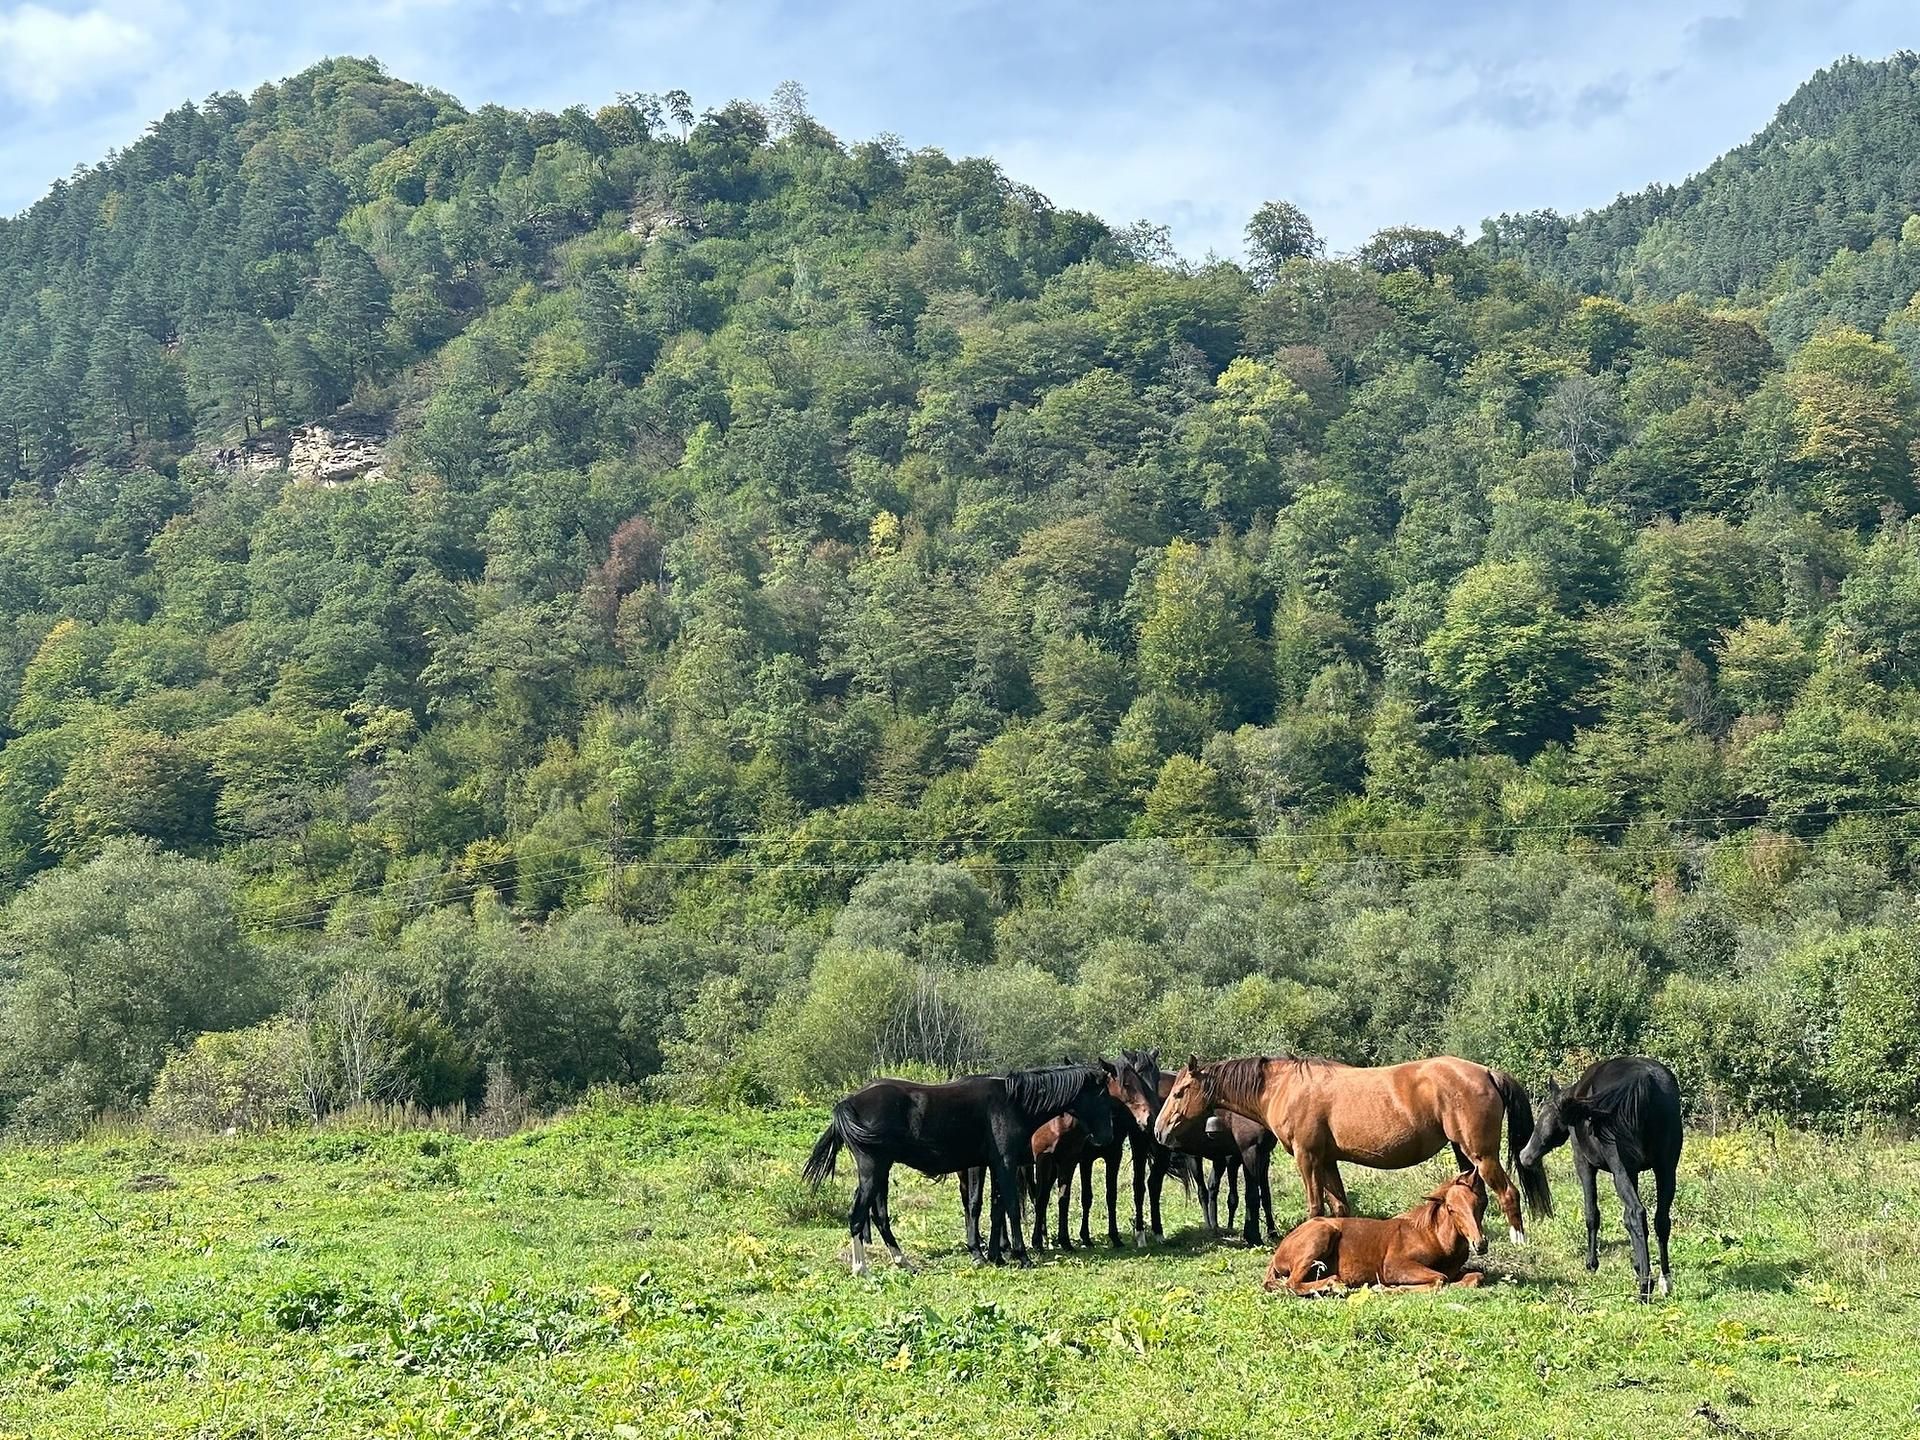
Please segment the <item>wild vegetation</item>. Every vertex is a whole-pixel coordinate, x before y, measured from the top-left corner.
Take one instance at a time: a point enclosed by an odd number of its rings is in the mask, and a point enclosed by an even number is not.
[[[1163,233],[1059,209],[986,162],[827,134],[796,89],[699,113],[680,92],[549,114],[472,109],[351,59],[179,110],[0,229],[0,1121],[16,1133],[70,1133],[96,1112],[147,1107],[160,1124],[243,1128],[373,1100],[514,1109],[642,1080],[684,1101],[812,1096],[876,1070],[1015,1066],[1142,1043],[1208,1054],[1287,1048],[1370,1062],[1454,1050],[1534,1079],[1594,1055],[1642,1047],[1669,1057],[1704,1116],[1779,1114],[1826,1124],[1910,1115],[1920,1094],[1920,953],[1913,887],[1920,748],[1920,533],[1911,526],[1917,410],[1911,56],[1821,74],[1759,139],[1686,187],[1557,229],[1500,225],[1480,243],[1404,226],[1331,258],[1300,211],[1277,201],[1250,218],[1246,263],[1178,260]],[[380,453],[352,479],[278,468],[294,425],[349,425]]]
[[[1567,1203],[1523,1251],[1495,1241],[1489,1285],[1470,1293],[1306,1301],[1261,1291],[1265,1251],[1208,1247],[1191,1202],[1171,1188],[1164,1248],[1046,1252],[1035,1270],[976,1268],[960,1250],[956,1187],[903,1175],[894,1186],[894,1226],[923,1269],[850,1280],[842,1260],[846,1190],[804,1190],[797,1169],[824,1109],[718,1113],[594,1104],[559,1122],[500,1139],[347,1126],[229,1139],[171,1141],[109,1132],[62,1149],[1,1149],[0,1435],[46,1437],[512,1436],[516,1440],[749,1435],[1116,1436],[1209,1440],[1296,1429],[1337,1440],[1401,1437],[1843,1436],[1904,1434],[1920,1412],[1920,1375],[1910,1341],[1919,1282],[1920,1151],[1764,1129],[1691,1140],[1681,1179],[1673,1303],[1639,1307],[1616,1213],[1609,1210],[1599,1276],[1585,1275],[1579,1205]],[[1389,1214],[1444,1177],[1440,1170],[1349,1174],[1361,1210]],[[1556,1156],[1556,1186],[1571,1201],[1571,1178]]]

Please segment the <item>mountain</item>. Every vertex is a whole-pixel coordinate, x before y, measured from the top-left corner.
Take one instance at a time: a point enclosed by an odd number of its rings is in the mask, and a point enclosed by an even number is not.
[[[1809,78],[1758,135],[1677,186],[1655,185],[1571,220],[1549,211],[1502,216],[1485,224],[1483,241],[1495,256],[1516,258],[1582,292],[1672,299],[1683,294],[1740,299],[1770,297],[1819,275],[1840,252],[1858,254],[1896,239],[1920,201],[1920,56],[1904,51],[1882,61],[1845,59]]]
[[[169,1095],[558,1099],[610,1080],[714,1097],[821,1092],[879,1067],[1025,1064],[1151,1042],[1219,1053],[1257,1045],[1375,1060],[1453,1049],[1533,1074],[1573,1057],[1655,1045],[1715,1104],[1855,1116],[1920,1099],[1910,916],[1920,829],[1920,531],[1915,531],[1917,229],[1889,175],[1907,142],[1903,59],[1823,75],[1754,144],[1693,182],[1562,228],[1508,222],[1483,244],[1404,226],[1331,260],[1298,210],[1276,202],[1251,217],[1248,264],[1181,265],[1161,234],[1058,208],[987,161],[826,132],[796,87],[701,112],[678,90],[553,114],[468,107],[354,59],[179,110],[0,229],[0,1124],[52,1130],[143,1099],[164,1066]],[[1858,230],[1863,246],[1772,285],[1795,229],[1746,222],[1786,195]]]

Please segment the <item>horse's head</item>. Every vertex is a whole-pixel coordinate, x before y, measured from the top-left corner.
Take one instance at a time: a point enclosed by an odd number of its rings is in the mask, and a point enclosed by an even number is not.
[[[1442,1212],[1450,1216],[1475,1254],[1484,1253],[1486,1244],[1483,1221],[1488,1201],[1488,1196],[1484,1180],[1475,1169],[1459,1175],[1428,1197],[1439,1202]]]
[[[1195,1057],[1190,1056],[1189,1061],[1175,1076],[1173,1084],[1154,1121],[1153,1136],[1159,1143],[1166,1144],[1172,1134],[1184,1124],[1201,1119],[1216,1107],[1217,1092],[1214,1078],[1208,1069]]]
[[[1085,1131],[1090,1143],[1097,1149],[1104,1149],[1113,1143],[1113,1114],[1112,1103],[1117,1082],[1116,1070],[1109,1062],[1101,1060],[1085,1066],[1080,1087],[1068,1111]]]
[[[1122,1050],[1110,1091],[1116,1100],[1125,1108],[1142,1131],[1150,1131],[1161,1104],[1159,1068],[1157,1050],[1148,1049],[1141,1051]]]
[[[1563,1090],[1549,1077],[1544,1091],[1535,1104],[1533,1116],[1533,1130],[1517,1157],[1517,1162],[1523,1169],[1538,1166],[1545,1155],[1568,1141],[1571,1125],[1583,1116],[1584,1108],[1569,1090]]]

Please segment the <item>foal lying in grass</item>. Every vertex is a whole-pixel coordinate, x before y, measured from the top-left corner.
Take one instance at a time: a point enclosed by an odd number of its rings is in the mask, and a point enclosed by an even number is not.
[[[1464,1271],[1469,1255],[1483,1244],[1482,1222],[1487,1204],[1486,1186],[1477,1172],[1468,1172],[1441,1186],[1411,1208],[1390,1219],[1309,1218],[1286,1235],[1272,1254],[1264,1284],[1269,1292],[1283,1288],[1302,1295],[1377,1284],[1387,1288],[1438,1289],[1452,1283],[1475,1287],[1483,1281],[1480,1273]]]

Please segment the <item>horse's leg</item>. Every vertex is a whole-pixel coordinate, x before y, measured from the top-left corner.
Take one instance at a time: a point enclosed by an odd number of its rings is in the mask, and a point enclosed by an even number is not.
[[[855,1151],[857,1175],[856,1189],[849,1219],[852,1274],[863,1275],[867,1273],[866,1242],[870,1234],[876,1165],[872,1157],[864,1151]]]
[[[1006,1229],[1006,1184],[1000,1165],[989,1166],[987,1175],[988,1195],[988,1207],[990,1216],[987,1258],[989,1263],[997,1266],[1004,1263],[1005,1246],[1010,1242]]]
[[[1150,1157],[1143,1147],[1144,1142],[1137,1137],[1129,1147],[1132,1171],[1133,1219],[1133,1235],[1135,1248],[1143,1248],[1145,1241],[1143,1209]]]
[[[961,1171],[959,1179],[966,1233],[966,1248],[977,1264],[985,1259],[980,1232],[980,1215],[982,1196],[985,1183],[985,1171],[978,1166]]]
[[[1491,1149],[1486,1153],[1473,1159],[1474,1166],[1482,1178],[1490,1195],[1496,1195],[1509,1224],[1511,1243],[1524,1246],[1527,1242],[1519,1192],[1498,1159],[1497,1152]]]
[[[1379,1279],[1382,1287],[1390,1289],[1425,1290],[1441,1290],[1450,1283],[1450,1277],[1445,1273],[1428,1266],[1406,1261],[1389,1261],[1382,1269]]]
[[[1352,1212],[1341,1175],[1335,1162],[1329,1159],[1321,1176],[1329,1208],[1329,1213],[1337,1217],[1349,1216]]]
[[[1017,1263],[1023,1267],[1030,1267],[1033,1263],[1028,1253],[1022,1228],[1021,1200],[1017,1177],[1017,1162],[1012,1162],[1003,1154],[995,1157],[994,1168],[996,1183],[1004,1185],[1009,1212],[1008,1227],[1013,1253]]]
[[[1096,1160],[1096,1153],[1089,1147],[1084,1154],[1080,1166],[1081,1198],[1081,1215],[1080,1240],[1083,1248],[1090,1248],[1092,1244],[1090,1225],[1091,1206],[1093,1197],[1092,1178]]]
[[[1076,1166],[1070,1163],[1061,1167],[1055,1177],[1059,1186],[1057,1234],[1056,1243],[1058,1249],[1067,1250],[1072,1248],[1070,1233],[1071,1199]]]
[[[1640,1194],[1637,1175],[1631,1175],[1616,1161],[1611,1171],[1617,1193],[1622,1201],[1625,1225],[1631,1242],[1638,1289],[1638,1299],[1643,1303],[1650,1301],[1652,1288],[1651,1268],[1648,1250],[1648,1228],[1646,1211]]]
[[[1257,1147],[1242,1153],[1241,1166],[1245,1179],[1242,1238],[1249,1247],[1257,1247],[1262,1241],[1261,1229],[1262,1159]]]
[[[1228,1231],[1234,1229],[1239,1208],[1241,1163],[1239,1157],[1235,1155],[1227,1158],[1223,1161],[1226,1177],[1228,1196],[1224,1229]]]
[[[890,1226],[889,1200],[891,1164],[882,1161],[877,1169],[875,1217],[880,1236],[893,1263],[898,1266],[909,1267],[908,1258],[896,1240]]]
[[[1659,1293],[1664,1296],[1672,1292],[1669,1252],[1669,1243],[1671,1228],[1671,1210],[1676,1184],[1675,1166],[1663,1163],[1655,1167],[1656,1189],[1656,1203],[1654,1226],[1658,1243],[1660,1272],[1658,1282]]]
[[[1105,1186],[1109,1236],[1109,1243],[1112,1248],[1121,1248],[1123,1243],[1117,1226],[1117,1190],[1120,1155],[1117,1149],[1109,1152],[1105,1158]]]
[[[1262,1208],[1264,1214],[1268,1237],[1275,1240],[1279,1239],[1279,1231],[1273,1215],[1272,1197],[1271,1149],[1263,1149],[1259,1156],[1259,1179]]]
[[[1597,1271],[1599,1263],[1599,1244],[1600,1216],[1597,1191],[1597,1170],[1581,1157],[1576,1149],[1573,1160],[1576,1177],[1581,1188],[1587,1240],[1586,1267],[1589,1272]]]
[[[1052,1155],[1043,1157],[1035,1163],[1031,1199],[1035,1212],[1035,1226],[1033,1243],[1036,1248],[1044,1248],[1045,1240],[1046,1219],[1049,1211],[1049,1198],[1054,1178],[1055,1165]]]
[[[1156,1152],[1149,1161],[1150,1232],[1157,1241],[1164,1238],[1161,1209],[1163,1188],[1169,1162],[1169,1158],[1165,1152]]]
[[[1305,1194],[1306,1206],[1306,1218],[1314,1218],[1323,1215],[1319,1160],[1318,1154],[1303,1144],[1295,1149],[1294,1156]]]
[[[1458,1142],[1449,1141],[1454,1159],[1456,1173],[1463,1174],[1474,1168],[1472,1163],[1466,1152]]]

